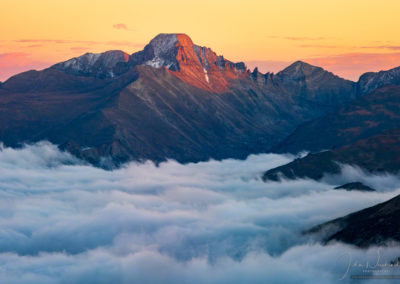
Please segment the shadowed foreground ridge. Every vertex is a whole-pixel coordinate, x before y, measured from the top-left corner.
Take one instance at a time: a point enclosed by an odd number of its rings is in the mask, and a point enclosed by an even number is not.
[[[390,241],[400,241],[400,196],[396,196],[396,197],[386,202],[377,205],[348,215],[320,225],[312,229],[307,233],[322,233],[326,236],[324,240],[327,243],[336,240],[362,247],[367,247],[373,245],[382,245]]]

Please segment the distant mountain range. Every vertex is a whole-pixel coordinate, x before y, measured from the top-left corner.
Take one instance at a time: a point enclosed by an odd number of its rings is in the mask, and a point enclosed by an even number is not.
[[[256,69],[250,72],[243,62],[234,63],[218,55],[209,48],[195,45],[186,34],[159,34],[143,50],[130,55],[121,51],[109,51],[99,54],[88,53],[54,65],[42,71],[29,71],[14,76],[0,85],[0,139],[5,144],[13,147],[46,139],[96,166],[112,167],[131,160],[152,160],[156,162],[172,159],[182,162],[193,162],[211,159],[244,158],[249,154],[265,152],[294,153],[304,150],[315,152],[332,150],[328,152],[312,154],[294,164],[312,158],[330,168],[319,167],[319,173],[313,173],[315,179],[324,173],[337,171],[336,161],[363,166],[363,161],[351,147],[358,147],[364,142],[364,147],[373,147],[368,139],[387,139],[388,135],[397,140],[396,132],[390,132],[398,125],[399,87],[393,86],[400,83],[400,68],[377,73],[365,73],[357,83],[343,79],[321,68],[298,61],[276,74],[262,74]],[[398,170],[395,161],[384,163],[368,164],[370,171]],[[293,176],[311,176],[306,173],[297,173],[294,167],[289,169]]]
[[[46,139],[92,164],[109,167],[133,160],[151,160],[158,162],[168,159],[175,159],[180,162],[192,162],[210,159],[243,158],[252,153],[266,152],[296,129],[300,124],[322,116],[357,98],[357,87],[355,83],[340,78],[322,69],[303,62],[296,62],[277,74],[262,74],[257,69],[252,72],[242,63],[234,63],[218,55],[208,48],[195,45],[186,34],[159,34],[142,51],[129,55],[121,51],[110,51],[100,54],[86,54],[55,65],[42,71],[28,71],[12,77],[0,86],[0,140],[7,145],[15,147],[24,144]]]

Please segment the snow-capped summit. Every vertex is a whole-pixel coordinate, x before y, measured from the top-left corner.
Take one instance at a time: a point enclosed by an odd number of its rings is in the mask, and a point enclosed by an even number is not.
[[[150,43],[145,47],[143,52],[145,56],[142,64],[152,66],[158,68],[164,66],[171,70],[175,71],[179,70],[180,65],[183,64],[194,63],[192,61],[200,63],[204,69],[208,70],[211,64],[224,68],[226,64],[231,62],[225,60],[223,56],[218,56],[209,48],[195,45],[190,37],[185,34],[173,34],[160,34],[150,41]],[[244,62],[230,64],[234,68],[235,68],[242,72],[246,70]],[[176,57],[180,51],[182,57]],[[214,61],[210,62],[211,56]],[[134,57],[137,54],[133,54]]]
[[[179,47],[184,47],[189,49],[193,48],[193,43],[187,35],[183,34],[159,34],[154,38],[145,46],[144,50],[132,54],[132,62],[136,65],[147,65],[156,68],[166,67],[168,69],[174,71],[179,71],[179,63],[177,59],[177,55]]]
[[[177,48],[180,44],[181,46],[183,42],[179,42],[177,34],[158,34],[145,48],[145,52],[148,57],[144,64],[157,68],[164,66],[171,70],[179,70],[179,64],[176,58]],[[188,36],[180,34],[179,37],[181,38],[186,37],[191,43],[191,47],[193,44]]]
[[[223,56],[219,56],[209,48],[197,45],[196,46],[188,35],[180,33],[163,33],[158,35],[149,42],[142,51],[134,53],[130,56],[122,51],[114,50],[98,54],[90,53],[59,63],[51,67],[53,69],[58,69],[70,74],[81,76],[87,76],[101,78],[112,78],[120,75],[137,66],[149,66],[153,68],[164,68],[183,81],[199,88],[219,93],[227,91],[230,80],[245,77],[248,71],[243,62],[236,63],[226,60]]]
[[[226,60],[223,56],[219,56],[209,48],[200,46],[194,44],[190,37],[185,34],[159,34],[146,45],[143,51],[132,54],[131,59],[134,65],[145,65],[157,68],[163,67],[169,70],[176,76],[187,83],[197,87],[218,92],[223,92],[227,90],[228,82],[230,79],[239,78],[246,75],[247,68],[243,62],[235,63]]]
[[[68,73],[75,75],[87,76],[91,76],[103,78],[111,78],[118,74],[117,65],[120,63],[124,63],[128,62],[130,58],[128,54],[122,51],[118,50],[113,50],[98,54],[92,53],[87,53],[81,56],[73,58],[64,62],[59,63],[52,66],[51,68],[62,70]]]

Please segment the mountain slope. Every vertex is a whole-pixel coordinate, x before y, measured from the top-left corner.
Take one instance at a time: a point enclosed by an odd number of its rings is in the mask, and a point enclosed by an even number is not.
[[[334,220],[320,225],[310,230],[308,233],[318,233],[322,232],[326,236],[324,240],[326,243],[334,240],[352,244],[361,247],[367,247],[373,245],[381,245],[388,241],[400,241],[400,196],[396,196],[396,197],[388,201]]]
[[[287,152],[296,153],[305,150],[313,152],[330,149],[352,143],[360,139],[364,139],[390,129],[400,126],[400,86],[388,86],[382,87],[344,106],[337,111],[299,126],[290,136],[273,148],[273,152],[277,152],[282,153]]]
[[[282,177],[287,179],[306,178],[317,180],[321,179],[326,174],[339,174],[341,170],[340,164],[346,164],[359,167],[370,173],[377,174],[387,172],[387,173],[398,174],[400,170],[400,129],[393,129],[368,138],[360,140],[351,144],[332,150],[309,154],[303,158],[297,159],[287,164],[270,170],[263,174],[264,181],[272,180],[276,181]]]
[[[171,158],[183,162],[228,158],[243,158],[252,153],[264,152],[289,134],[301,123],[323,115],[355,97],[354,83],[337,77],[328,72],[301,62],[296,62],[286,70],[299,69],[303,74],[300,78],[289,72],[278,74],[262,74],[258,71],[250,72],[243,63],[234,63],[216,55],[211,49],[195,45],[188,36],[181,34],[159,34],[143,50],[130,56],[120,51],[112,51],[97,55],[89,54],[60,63],[42,71],[30,71],[14,76],[0,86],[0,140],[6,144],[14,147],[26,142],[47,140],[96,165],[110,166],[132,160],[152,160],[158,162]],[[331,77],[334,83],[329,83]]]
[[[350,98],[346,97],[338,96],[338,94],[353,94],[351,99],[355,99],[356,88],[356,84],[350,81],[343,81],[343,79],[331,73],[326,71],[320,67],[314,66],[301,61],[297,61],[283,70],[277,73],[276,76],[277,80],[281,82],[285,89],[296,94],[306,100],[318,101],[319,103],[328,105],[347,102]]]

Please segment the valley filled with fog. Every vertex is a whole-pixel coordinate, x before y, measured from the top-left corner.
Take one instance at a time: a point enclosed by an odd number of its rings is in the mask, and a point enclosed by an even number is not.
[[[306,282],[331,283],[352,281],[348,276],[357,272],[356,267],[347,272],[350,260],[375,263],[378,255],[382,263],[393,260],[400,256],[398,247],[359,249],[349,245],[334,243],[325,246],[320,244],[317,236],[305,236],[302,232],[322,223],[388,200],[400,193],[400,178],[390,175],[370,176],[355,168],[344,166],[342,176],[328,176],[321,182],[302,180],[264,183],[260,177],[267,170],[291,161],[294,157],[286,155],[264,154],[250,156],[244,161],[231,159],[181,165],[174,161],[163,162],[157,166],[150,162],[129,164],[119,169],[108,171],[88,165],[45,141],[18,149],[1,147],[0,155],[0,283],[268,283],[301,283]],[[356,180],[379,190],[374,192],[334,190],[334,187]]]

